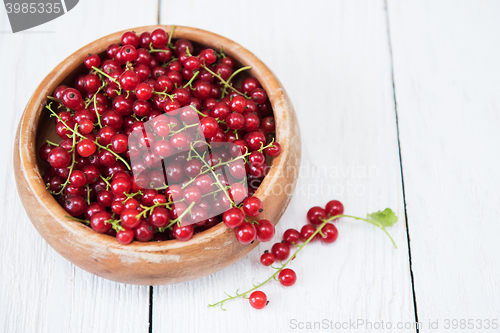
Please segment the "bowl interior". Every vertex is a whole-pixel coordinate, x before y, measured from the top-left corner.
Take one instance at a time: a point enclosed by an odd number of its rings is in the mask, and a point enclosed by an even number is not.
[[[56,122],[54,118],[50,116],[50,112],[43,107],[36,128],[36,157],[38,170],[41,176],[49,165],[41,161],[38,155],[39,148],[48,140],[57,143],[63,140],[55,133]],[[78,75],[88,72],[82,61],[78,62],[75,61],[72,65],[74,68],[66,77],[59,79],[54,88],[60,85],[74,86],[75,81]],[[247,77],[252,76],[249,70],[239,73],[232,81],[235,87],[240,87],[243,80]],[[195,50],[194,53],[197,54],[201,49],[215,46],[191,40]],[[249,64],[243,64],[237,59],[237,55],[225,49],[223,53],[234,58],[235,62],[235,69]],[[194,235],[193,239],[200,237],[220,227],[225,227],[221,222],[218,225]],[[102,234],[100,237],[109,241],[116,242],[113,236]],[[96,50],[103,60],[106,49]],[[164,242],[174,243],[179,242],[176,240],[169,240],[158,243],[166,243]],[[141,244],[140,242],[133,242],[131,245],[137,246]],[[277,132],[279,126],[277,118],[276,122]],[[81,226],[90,230],[90,228],[82,224]],[[118,38],[112,42],[120,42]],[[272,99],[270,98],[271,103],[274,107]],[[51,94],[52,90],[47,92]],[[273,166],[273,162],[271,162],[271,167]],[[58,204],[54,198],[53,201]],[[102,46],[107,48],[107,45]]]

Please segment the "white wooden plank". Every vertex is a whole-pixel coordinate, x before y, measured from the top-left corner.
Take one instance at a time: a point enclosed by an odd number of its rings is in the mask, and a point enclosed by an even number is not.
[[[474,331],[493,331],[479,329],[476,320],[499,319],[500,307],[498,300],[500,289],[500,254],[497,236],[500,232],[498,204],[500,197],[500,176],[498,172],[500,157],[497,152],[500,135],[499,102],[500,78],[500,22],[498,18],[500,3],[495,1],[437,1],[403,2],[390,0],[389,5],[390,30],[393,50],[395,81],[408,219],[411,242],[416,297],[419,320],[426,324],[421,332],[428,332],[428,321],[439,320],[439,328],[444,328],[446,319],[474,319]]]
[[[330,199],[337,198],[344,201],[348,213],[362,216],[368,212],[387,207],[394,209],[402,221],[390,230],[399,246],[399,250],[393,250],[389,240],[378,230],[361,222],[343,221],[339,223],[340,236],[336,244],[329,246],[315,244],[304,250],[291,265],[298,275],[297,284],[286,290],[275,282],[263,288],[270,299],[270,305],[259,313],[242,300],[226,303],[227,313],[217,309],[207,309],[206,305],[224,298],[223,290],[233,294],[237,288],[251,288],[252,279],[262,281],[272,273],[258,262],[261,253],[273,244],[262,244],[239,262],[208,277],[178,285],[155,288],[153,307],[153,331],[289,331],[291,321],[319,321],[326,319],[341,322],[360,319],[373,321],[410,322],[414,320],[413,302],[409,268],[392,84],[390,58],[384,2],[345,1],[323,2],[310,5],[301,1],[275,2],[260,0],[245,3],[230,1],[191,1],[163,1],[161,9],[161,23],[192,26],[216,32],[240,43],[262,59],[276,74],[287,90],[297,111],[303,138],[303,175],[299,181],[297,192],[278,227],[278,234],[291,227],[300,228],[305,222],[306,210],[315,205],[323,205]],[[326,166],[329,175],[320,172]]]
[[[0,99],[2,103],[2,130],[0,130],[1,150],[0,174],[3,180],[0,193],[2,236],[0,247],[0,325],[5,332],[147,332],[149,323],[149,287],[141,287],[119,284],[102,279],[76,268],[50,248],[31,225],[17,196],[12,167],[12,151],[16,127],[25,105],[34,90],[43,77],[68,55],[88,42],[112,32],[142,25],[154,24],[157,19],[157,0],[142,1],[139,7],[135,1],[109,1],[83,0],[71,11],[56,20],[23,33],[11,34],[5,11],[0,9],[0,43],[1,47],[0,58],[1,68]]]

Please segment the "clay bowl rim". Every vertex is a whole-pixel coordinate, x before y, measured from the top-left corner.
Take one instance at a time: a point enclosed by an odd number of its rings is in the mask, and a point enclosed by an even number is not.
[[[23,176],[37,200],[50,213],[54,219],[65,222],[66,228],[75,229],[71,232],[79,232],[83,236],[98,237],[100,242],[108,246],[126,251],[136,249],[162,252],[199,242],[206,238],[212,238],[223,234],[229,229],[224,223],[220,223],[211,228],[197,234],[187,241],[170,240],[158,242],[133,242],[127,245],[118,243],[115,237],[104,234],[99,234],[84,224],[70,219],[65,211],[46,189],[40,173],[40,169],[37,160],[36,141],[39,122],[47,100],[46,96],[51,95],[53,91],[67,76],[60,73],[72,72],[81,65],[85,56],[90,53],[95,53],[99,54],[105,51],[107,46],[112,43],[120,43],[121,36],[124,32],[133,30],[138,34],[146,31],[150,32],[157,28],[162,28],[170,34],[171,25],[150,25],[116,32],[100,38],[84,46],[59,63],[42,81],[33,94],[28,103],[21,118],[19,126],[19,154],[21,165],[32,164],[36,167],[23,169]],[[214,33],[205,30],[183,26],[176,26],[173,35],[173,39],[184,38],[218,49],[223,45],[232,45],[224,49],[225,53],[246,66],[252,66],[250,73],[257,78],[267,93],[276,119],[276,141],[281,144],[282,152],[272,160],[270,171],[263,181],[254,195],[262,200],[267,197],[266,190],[274,185],[280,177],[279,172],[284,169],[290,149],[290,143],[294,140],[283,140],[283,144],[279,139],[290,136],[290,127],[278,120],[277,114],[286,115],[293,106],[278,102],[288,99],[279,81],[264,63],[244,47],[229,39]],[[254,247],[258,242],[247,245]],[[275,225],[279,221],[270,221]]]

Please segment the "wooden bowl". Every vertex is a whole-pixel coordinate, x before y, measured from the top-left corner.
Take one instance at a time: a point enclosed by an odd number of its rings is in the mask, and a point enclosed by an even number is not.
[[[43,165],[37,158],[38,147],[54,133],[54,119],[49,119],[45,106],[47,98],[59,84],[71,82],[83,69],[83,60],[88,53],[102,54],[111,43],[120,43],[122,31],[106,36],[87,45],[74,53],[57,66],[39,85],[27,105],[19,124],[16,136],[14,154],[15,174],[18,192],[29,217],[35,227],[45,240],[65,258],[86,271],[117,282],[142,285],[158,285],[178,283],[199,278],[215,272],[235,262],[255,247],[259,242],[243,246],[236,239],[233,230],[229,229],[222,223],[196,235],[190,241],[182,242],[174,240],[143,243],[137,241],[127,245],[119,244],[114,237],[97,233],[83,224],[67,218],[65,211],[46,189],[41,176]],[[297,179],[301,153],[300,133],[295,113],[291,103],[279,81],[267,67],[253,54],[235,42],[211,32],[193,28],[180,26],[175,28],[173,38],[185,38],[202,45],[218,50],[223,46],[224,52],[241,64],[252,66],[251,74],[259,80],[269,96],[276,120],[276,138],[283,148],[281,154],[273,160],[271,169],[255,194],[264,203],[264,211],[258,218],[265,218],[276,224],[284,212],[291,198]],[[172,26],[148,26],[134,29],[137,34],[160,27],[169,33]]]

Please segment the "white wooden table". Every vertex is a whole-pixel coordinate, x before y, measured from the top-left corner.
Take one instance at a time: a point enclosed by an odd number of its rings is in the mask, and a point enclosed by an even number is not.
[[[53,21],[23,33],[11,34],[5,10],[0,9],[0,59],[1,143],[0,175],[4,179],[0,193],[1,212],[0,271],[0,329],[4,332],[171,332],[300,331],[300,326],[325,320],[340,324],[364,320],[364,326],[345,326],[339,331],[416,332],[414,321],[421,322],[420,332],[466,331],[491,333],[500,329],[485,329],[486,320],[500,320],[500,249],[499,245],[500,155],[497,151],[500,137],[500,1],[382,1],[280,1],[254,0],[244,4],[238,1],[126,0],[114,1],[82,0],[71,12]],[[305,249],[291,265],[298,275],[297,284],[286,290],[276,282],[263,287],[271,302],[264,311],[255,311],[243,300],[226,303],[227,312],[206,305],[224,298],[224,291],[231,293],[271,274],[257,262],[261,252],[271,246],[265,243],[237,263],[206,278],[177,285],[151,288],[117,284],[92,275],[70,264],[47,245],[30,224],[16,193],[11,160],[15,129],[27,100],[43,77],[75,49],[113,31],[157,23],[193,26],[212,31],[237,41],[258,55],[278,76],[288,92],[297,111],[303,138],[303,172],[294,198],[278,226],[278,232],[303,225],[308,208],[336,198],[344,202],[347,213],[360,216],[390,206],[401,219],[390,231],[399,247],[396,251],[381,231],[362,222],[346,220],[339,223],[339,240],[331,245],[314,244]],[[446,320],[473,320],[474,329],[445,330]],[[428,328],[438,320],[438,330]],[[383,320],[385,329],[375,329]],[[408,328],[396,329],[399,322]]]

